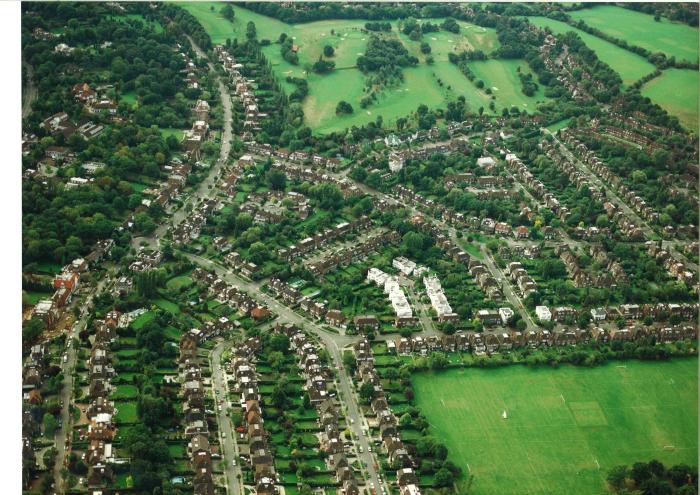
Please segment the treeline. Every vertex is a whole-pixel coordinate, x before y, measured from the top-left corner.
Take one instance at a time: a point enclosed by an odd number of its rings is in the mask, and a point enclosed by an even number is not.
[[[210,37],[206,31],[201,25],[197,19],[185,9],[173,3],[161,3],[159,9],[165,18],[172,21],[180,31],[190,36],[199,47],[206,51],[212,49],[212,42]]]
[[[607,475],[606,480],[611,491],[615,493],[638,493],[644,495],[696,495],[698,488],[698,477],[697,466],[689,466],[685,464],[677,464],[667,469],[661,461],[654,459],[648,462],[636,462],[630,467],[623,465],[612,468]]]

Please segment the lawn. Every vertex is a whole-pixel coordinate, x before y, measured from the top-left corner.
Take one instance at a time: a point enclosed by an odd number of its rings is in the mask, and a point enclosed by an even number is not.
[[[126,399],[133,399],[137,397],[139,392],[138,387],[134,385],[125,384],[121,385],[117,385],[114,391],[111,396],[111,399],[115,400]]]
[[[117,423],[125,424],[132,424],[138,422],[137,406],[135,401],[115,401],[115,407],[118,411],[115,416]]]
[[[153,301],[157,306],[166,311],[173,314],[180,314],[180,310],[178,305],[170,301],[165,299],[160,298]]]
[[[563,22],[543,17],[529,17],[530,22],[541,28],[548,27],[556,34],[572,31],[576,32],[588,47],[595,52],[600,60],[608,65],[620,75],[624,85],[628,85],[632,84],[644,76],[655,71],[656,67],[642,57],[611,43],[573,27]]]
[[[190,277],[185,275],[180,275],[182,276],[177,276],[172,278],[166,282],[166,287],[170,290],[179,291],[182,287],[186,287],[192,285],[193,281]]]
[[[149,311],[140,315],[131,323],[131,327],[136,330],[140,330],[147,323],[154,319],[155,315],[155,312]]]
[[[658,77],[651,80],[642,87],[642,95],[648,97],[672,115],[677,117],[682,125],[687,129],[698,132],[698,86],[699,82],[698,71],[686,69],[672,69],[666,70]]]
[[[528,64],[523,60],[504,60],[493,59],[484,61],[476,61],[469,64],[477,79],[483,80],[486,88],[490,88],[495,96],[497,109],[505,107],[516,106],[521,110],[526,110],[530,113],[535,111],[537,102],[545,102],[543,86],[539,85],[538,90],[531,98],[522,93],[520,81],[518,75],[518,69],[524,74],[531,73]],[[488,95],[483,93],[486,102],[485,109],[488,104]]]
[[[652,52],[662,52],[669,56],[674,56],[679,60],[686,60],[692,62],[697,62],[698,56],[698,29],[681,23],[671,21],[662,17],[657,23],[651,15],[616,6],[602,5],[587,9],[583,9],[569,13],[575,21],[582,20],[591,27],[596,28],[606,34],[625,41],[631,45],[635,45],[646,49]]]
[[[663,363],[639,362],[615,362],[592,369],[571,367],[531,369],[519,366],[490,369],[450,370],[439,374],[427,373],[414,375],[413,382],[417,407],[425,414],[435,435],[444,441],[450,452],[450,459],[474,477],[470,494],[541,494],[550,493],[587,494],[604,492],[606,471],[617,465],[658,459],[667,465],[685,463],[693,465],[697,462],[698,412],[697,359],[680,359]],[[505,409],[509,419],[501,418]],[[460,481],[465,485],[466,475]]]
[[[46,299],[50,299],[54,293],[48,292],[24,291],[23,292],[23,300],[27,302],[27,304],[31,305],[35,305],[39,300]]]
[[[183,136],[184,131],[182,129],[170,128],[159,128],[160,131],[163,138],[166,138],[170,136],[174,136],[176,139],[181,140]]]
[[[299,47],[299,65],[292,65],[281,57],[279,44],[273,43],[262,48],[284,90],[289,93],[296,88],[285,80],[287,76],[304,77],[304,66],[317,60],[324,45],[329,44],[335,48],[336,70],[327,75],[308,74],[309,94],[303,104],[306,123],[318,133],[329,133],[374,121],[380,114],[386,124],[390,124],[416,110],[420,103],[433,107],[445,108],[447,102],[463,94],[474,111],[483,106],[488,110],[488,96],[476,89],[454,65],[448,62],[448,52],[469,49],[480,49],[488,53],[500,47],[495,30],[460,22],[461,32],[457,34],[446,32],[429,33],[421,40],[430,44],[435,62],[432,66],[425,63],[425,56],[420,53],[420,42],[412,41],[403,34],[397,35],[409,51],[420,58],[418,66],[403,70],[405,79],[399,87],[384,90],[374,104],[365,109],[361,109],[365,77],[355,66],[357,57],[364,52],[369,35],[360,31],[367,20],[333,20],[312,22],[303,24],[289,24],[257,14],[240,6],[234,7],[235,19],[230,23],[219,14],[221,4],[213,2],[182,3],[182,6],[196,17],[215,43],[223,43],[228,38],[244,39],[247,21],[255,22],[259,39],[277,40],[284,31]],[[515,98],[509,99],[509,94],[502,94],[497,100],[498,113],[503,106],[520,105],[525,97],[519,92],[520,84],[518,80],[512,93],[517,93]],[[510,68],[518,62],[507,61],[502,65],[500,61],[491,64],[495,67],[505,65],[492,77],[503,85],[504,77],[509,80],[516,76]],[[356,110],[353,114],[337,116],[334,111],[341,96]],[[534,105],[526,99],[530,109],[534,109]],[[394,21],[393,33],[399,32]],[[442,19],[430,19],[438,24]]]

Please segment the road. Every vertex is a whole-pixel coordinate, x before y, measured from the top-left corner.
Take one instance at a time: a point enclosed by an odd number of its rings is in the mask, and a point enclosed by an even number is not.
[[[55,440],[57,455],[54,467],[54,481],[56,493],[64,493],[63,479],[61,475],[61,470],[64,466],[68,446],[66,442],[66,434],[72,431],[72,416],[71,409],[74,387],[73,375],[78,357],[75,346],[71,343],[66,350],[67,361],[62,364],[62,371],[64,375],[64,381],[60,396],[63,405],[61,409],[60,417],[62,422],[62,427],[56,431]],[[73,338],[77,338],[79,333],[84,329],[90,314],[91,304],[94,297],[102,292],[110,280],[110,274],[99,281],[95,290],[88,295],[81,306],[81,318],[73,326],[66,336],[66,343],[71,342]]]
[[[239,453],[236,438],[236,433],[229,418],[223,413],[228,409],[229,397],[225,371],[221,365],[221,357],[225,349],[233,344],[229,341],[219,341],[209,355],[212,377],[212,390],[214,394],[215,407],[219,429],[219,440],[222,447],[222,459],[228,495],[243,494],[243,487],[238,478],[241,474],[239,462]],[[219,410],[219,401],[223,401],[223,408]],[[236,466],[231,465],[235,458]],[[225,438],[220,437],[223,432]]]
[[[38,93],[33,77],[33,70],[30,64],[24,64],[26,71],[26,80],[27,84],[24,89],[22,108],[22,119],[28,117],[31,112],[31,105],[37,97]]]
[[[340,400],[347,410],[346,417],[351,420],[348,426],[357,438],[363,452],[357,454],[361,461],[365,464],[370,481],[379,489],[380,484],[373,455],[368,449],[371,445],[362,430],[364,416],[360,413],[357,399],[352,390],[350,378],[347,371],[342,364],[342,358],[341,349],[359,340],[359,336],[351,336],[332,333],[322,329],[317,323],[300,315],[261,290],[261,283],[247,280],[235,274],[229,269],[218,263],[194,254],[182,252],[189,260],[214,272],[224,281],[242,290],[246,291],[278,315],[282,321],[289,322],[312,332],[317,336],[328,352],[338,376],[337,385]]]
[[[170,226],[175,227],[181,223],[189,214],[186,207],[190,203],[193,207],[202,200],[214,198],[218,190],[214,187],[219,177],[222,168],[227,162],[232,142],[232,106],[230,93],[219,75],[217,81],[223,109],[223,127],[219,157],[205,178],[182,206],[173,212],[170,218],[157,227],[154,233],[149,236],[139,237],[134,237],[131,244],[133,248],[138,249],[144,241],[150,248],[157,248],[162,238]],[[188,37],[197,55],[206,59],[206,54]],[[211,72],[216,74],[214,66],[209,60],[208,65]]]
[[[480,247],[481,251],[484,256],[484,262],[489,270],[500,284],[506,298],[513,307],[519,313],[526,323],[528,329],[536,329],[537,327],[525,308],[520,298],[514,290],[513,290],[509,280],[497,264],[486,247],[483,243]]]

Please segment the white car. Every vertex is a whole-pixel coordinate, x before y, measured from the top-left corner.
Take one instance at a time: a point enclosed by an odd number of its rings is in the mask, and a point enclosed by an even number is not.
[[[232,466],[235,467],[236,465],[236,461],[234,460],[232,460]]]
[[[370,452],[371,454],[372,450],[371,446],[368,446],[368,452]]]

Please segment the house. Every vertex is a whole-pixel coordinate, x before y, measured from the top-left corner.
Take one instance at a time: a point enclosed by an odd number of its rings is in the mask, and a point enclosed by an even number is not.
[[[499,311],[486,309],[482,309],[477,311],[477,317],[481,323],[485,326],[490,326],[497,325],[501,323],[501,316]]]
[[[536,306],[535,310],[537,318],[541,321],[551,321],[552,317],[552,314],[547,306]]]
[[[380,328],[380,323],[376,316],[372,315],[359,315],[354,318],[353,322],[356,329],[368,329],[378,331]]]
[[[337,327],[346,328],[347,324],[347,319],[343,313],[339,310],[330,310],[326,313],[325,318],[329,324]]]
[[[590,310],[591,316],[593,321],[603,321],[606,319],[607,315],[605,308],[600,307],[598,308],[593,308]]]

